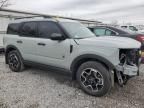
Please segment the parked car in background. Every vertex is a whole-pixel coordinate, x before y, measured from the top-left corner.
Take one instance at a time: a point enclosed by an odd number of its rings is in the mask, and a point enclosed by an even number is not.
[[[140,42],[141,42],[142,46],[141,45],[142,57],[142,61],[144,61],[143,58],[144,60],[144,34],[131,32],[127,30],[123,30],[123,29],[110,26],[93,26],[88,28],[97,36],[112,36],[123,37],[127,37],[132,38]]]
[[[138,33],[144,33],[144,30],[139,30],[136,26],[130,25],[122,25],[124,26],[119,26],[124,29],[125,29]]]

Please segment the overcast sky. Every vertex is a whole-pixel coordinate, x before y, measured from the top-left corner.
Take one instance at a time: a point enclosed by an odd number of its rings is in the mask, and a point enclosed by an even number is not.
[[[144,0],[11,0],[11,3],[14,4],[8,7],[11,9],[26,11],[35,12],[49,14],[62,15],[72,17],[87,19],[93,19],[106,22],[109,22],[117,20],[120,22],[134,22],[139,23],[143,22],[144,24]]]

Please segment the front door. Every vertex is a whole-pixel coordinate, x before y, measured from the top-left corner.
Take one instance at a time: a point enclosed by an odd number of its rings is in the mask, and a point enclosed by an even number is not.
[[[71,40],[67,39],[61,41],[55,40],[51,40],[50,37],[53,33],[58,33],[63,35],[63,33],[59,26],[58,27],[57,23],[50,21],[41,21],[43,22],[39,22],[38,27],[39,39],[36,39],[37,43],[37,58],[38,62],[39,62],[43,64],[50,65],[58,67],[60,67],[58,66],[63,67],[64,65],[64,63],[66,59],[70,54],[70,41]]]

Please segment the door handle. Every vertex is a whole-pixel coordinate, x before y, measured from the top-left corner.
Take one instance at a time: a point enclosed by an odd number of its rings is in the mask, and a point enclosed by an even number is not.
[[[43,43],[38,43],[39,46],[45,46],[47,44]]]
[[[16,41],[16,42],[20,44],[24,43],[20,40]]]

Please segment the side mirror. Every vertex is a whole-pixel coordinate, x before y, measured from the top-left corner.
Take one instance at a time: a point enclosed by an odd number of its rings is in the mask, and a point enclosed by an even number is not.
[[[52,33],[52,35],[50,37],[51,40],[65,40],[64,36],[62,34],[58,33]]]

